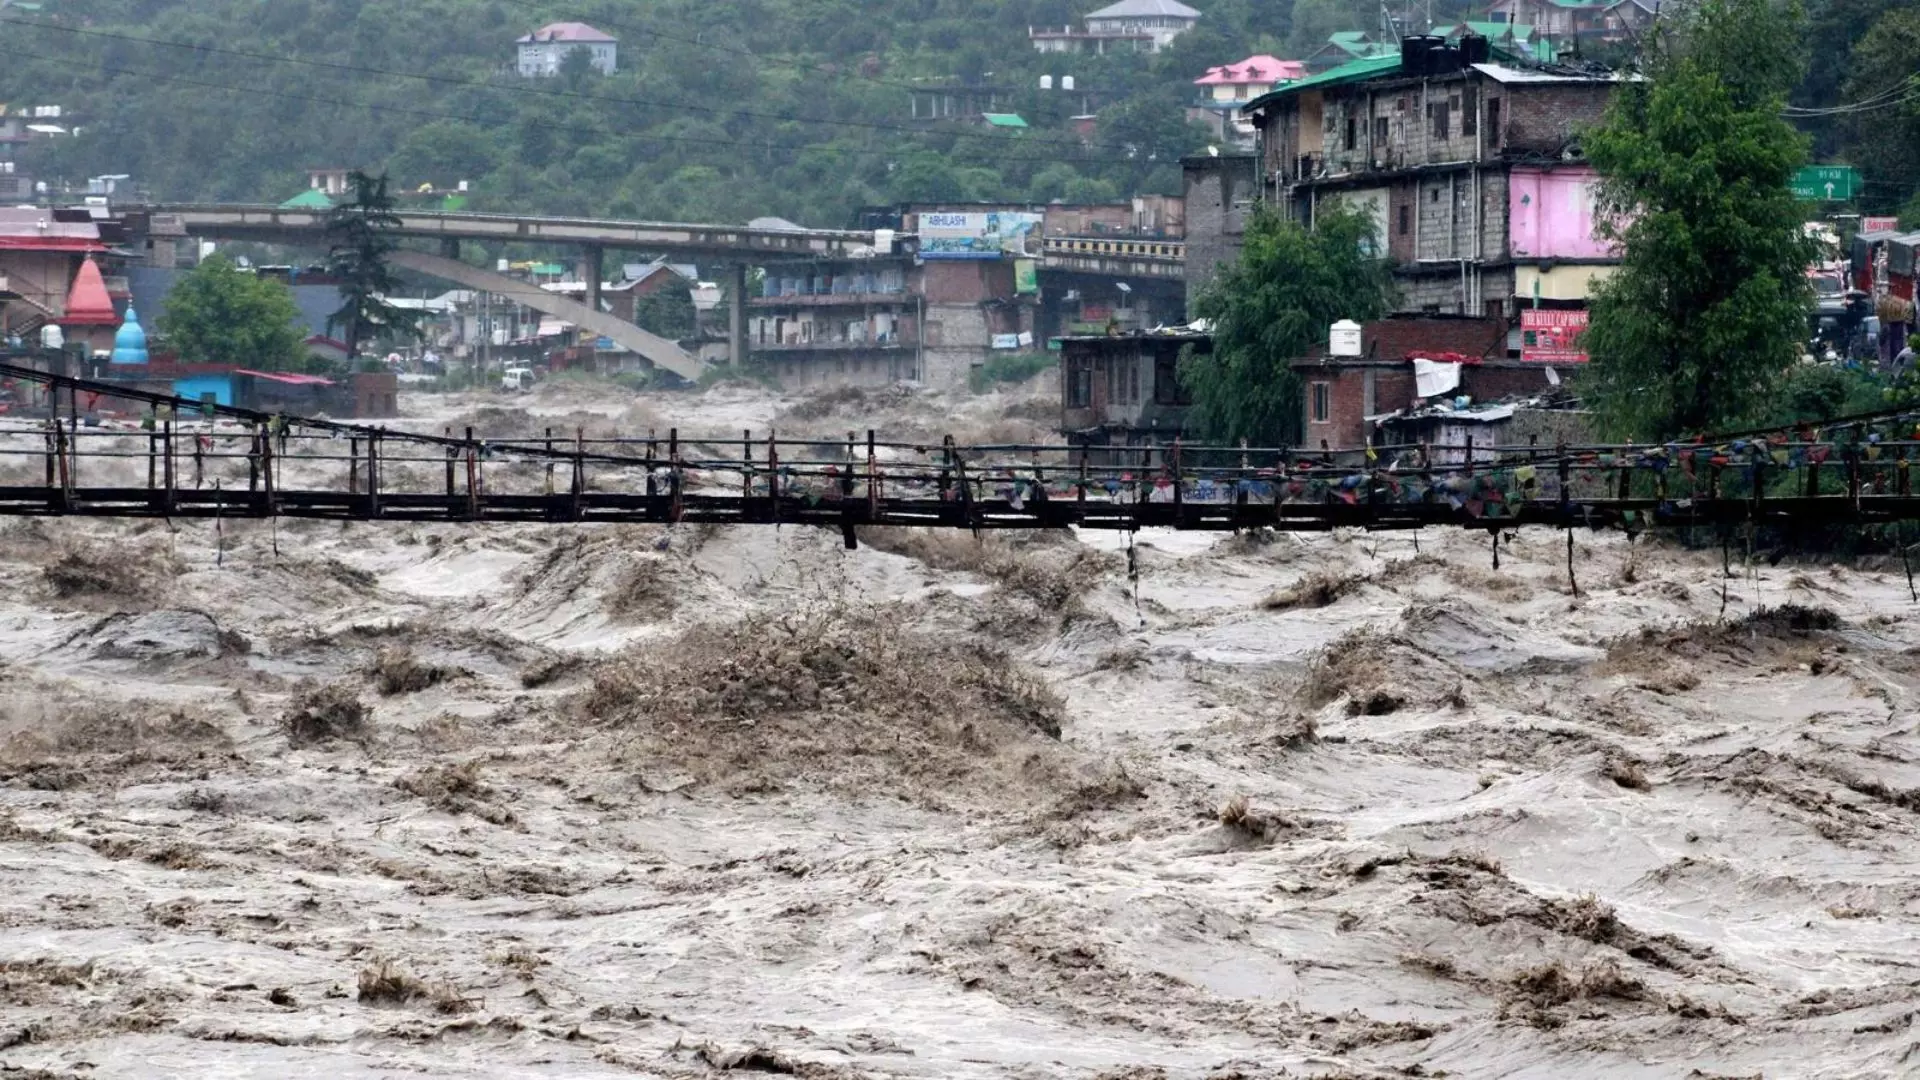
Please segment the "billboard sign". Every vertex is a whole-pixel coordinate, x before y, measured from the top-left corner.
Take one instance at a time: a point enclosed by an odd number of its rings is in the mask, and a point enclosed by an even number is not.
[[[1891,232],[1898,231],[1899,225],[1899,217],[1891,216],[1866,216],[1861,219],[1860,230],[1864,232]]]
[[[1589,357],[1580,347],[1579,340],[1588,323],[1588,312],[1584,310],[1557,310],[1521,309],[1522,346],[1519,357],[1524,361],[1548,363],[1586,363]]]
[[[1027,238],[1038,231],[1041,220],[1040,214],[1007,211],[954,213],[932,212],[919,214],[918,229],[921,258],[926,259],[998,259],[1004,256],[1028,256]]]
[[[1039,291],[1038,264],[1035,259],[1016,259],[1015,264],[1015,281],[1016,295],[1037,295]]]

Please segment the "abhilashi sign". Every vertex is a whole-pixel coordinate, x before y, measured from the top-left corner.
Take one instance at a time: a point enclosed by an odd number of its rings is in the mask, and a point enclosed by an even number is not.
[[[1590,357],[1580,346],[1580,338],[1588,326],[1588,312],[1584,310],[1558,310],[1522,309],[1520,326],[1522,331],[1521,360],[1545,363],[1586,363]]]
[[[922,259],[972,259],[991,260],[1009,256],[1027,256],[1026,238],[1039,227],[1040,214],[988,210],[988,212],[932,212],[920,214],[918,219],[919,251]]]

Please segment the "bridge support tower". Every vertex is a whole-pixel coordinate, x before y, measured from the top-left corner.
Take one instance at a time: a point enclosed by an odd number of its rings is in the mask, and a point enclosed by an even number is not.
[[[586,287],[583,302],[594,311],[601,310],[600,306],[604,273],[604,248],[594,245],[589,245],[583,248],[579,263],[578,272]]]
[[[749,358],[746,325],[748,270],[746,264],[733,264],[731,268],[731,299],[729,317],[729,362],[737,370],[744,368]]]

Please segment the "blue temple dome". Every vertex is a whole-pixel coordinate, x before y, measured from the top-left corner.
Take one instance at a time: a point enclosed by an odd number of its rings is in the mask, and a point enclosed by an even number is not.
[[[112,364],[143,365],[149,362],[146,335],[131,304],[126,309],[123,322],[116,334],[111,360]]]

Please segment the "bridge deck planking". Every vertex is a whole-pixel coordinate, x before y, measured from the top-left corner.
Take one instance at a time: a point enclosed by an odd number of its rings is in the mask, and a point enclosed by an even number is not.
[[[602,492],[485,495],[389,492],[378,495],[328,490],[159,490],[142,487],[63,489],[37,486],[0,486],[0,516],[64,516],[123,518],[236,519],[298,518],[378,522],[609,523],[921,527],[988,530],[1047,530],[1051,529],[1226,531],[1262,529],[1318,533],[1342,527],[1376,531],[1447,527],[1495,531],[1527,526],[1610,528],[1626,523],[1630,514],[1644,527],[1673,528],[1760,524],[1880,524],[1920,520],[1920,498],[1905,496],[1798,496],[1762,499],[1698,500],[1683,508],[1655,499],[1626,499],[1566,505],[1555,499],[1515,503],[1498,517],[1477,517],[1444,504],[1244,503],[1083,502],[1078,500],[974,501],[888,497],[817,498],[755,495],[685,495]]]

